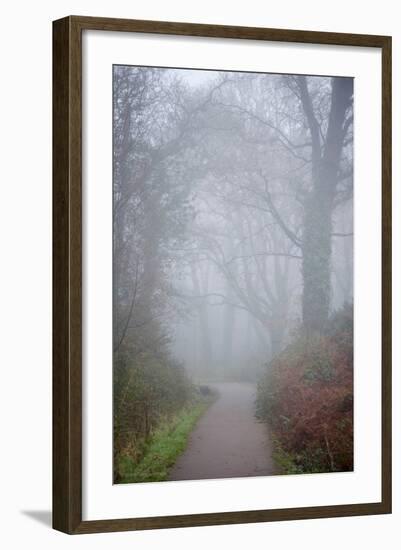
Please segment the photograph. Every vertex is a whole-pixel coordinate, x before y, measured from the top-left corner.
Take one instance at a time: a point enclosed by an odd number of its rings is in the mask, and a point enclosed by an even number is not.
[[[330,474],[354,471],[354,344],[353,327],[354,267],[353,144],[354,79],[348,76],[284,74],[114,64],[112,68],[113,180],[110,184],[113,215],[113,484],[312,474]]]

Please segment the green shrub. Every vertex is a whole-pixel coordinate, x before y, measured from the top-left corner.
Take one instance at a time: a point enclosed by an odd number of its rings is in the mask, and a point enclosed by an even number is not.
[[[113,402],[114,406],[113,415],[114,419],[113,428],[114,452],[114,482],[120,482],[121,478],[120,467],[124,464],[124,460],[129,460],[136,464],[142,458],[149,440],[157,428],[171,419],[189,403],[194,394],[194,389],[183,368],[166,355],[156,356],[149,353],[142,353],[130,361],[121,357],[116,360],[114,365]]]

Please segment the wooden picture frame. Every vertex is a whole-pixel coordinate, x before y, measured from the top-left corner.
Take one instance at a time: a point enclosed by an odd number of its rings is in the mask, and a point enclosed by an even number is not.
[[[245,523],[391,513],[391,37],[381,36],[211,25],[70,16],[53,22],[53,528],[70,534]],[[139,517],[124,519],[82,520],[82,152],[82,79],[82,45],[81,38],[83,30],[101,30],[111,32],[143,33],[269,41],[305,44],[352,46],[358,48],[376,48],[381,50],[382,66],[382,366],[382,496],[379,502],[322,506],[182,515],[157,517]]]

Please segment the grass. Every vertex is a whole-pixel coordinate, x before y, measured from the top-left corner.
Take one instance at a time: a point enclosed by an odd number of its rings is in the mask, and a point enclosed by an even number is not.
[[[273,460],[276,465],[278,469],[280,474],[298,474],[303,473],[302,469],[295,463],[294,459],[291,454],[285,451],[280,444],[278,438],[273,434],[271,434],[272,441],[273,445]]]
[[[322,460],[321,455],[322,451],[316,449],[308,451],[304,450],[296,455],[294,455],[284,450],[276,436],[272,433],[273,451],[273,459],[278,469],[280,474],[301,474],[324,473],[331,472],[332,470],[322,468]]]
[[[209,398],[198,401],[190,407],[185,408],[171,421],[161,426],[154,432],[146,446],[142,459],[137,464],[128,456],[121,457],[120,461],[121,483],[134,483],[158,481],[163,481],[167,480],[170,468],[174,465],[178,457],[186,448],[189,436],[198,420],[205,411],[210,405],[213,399]]]

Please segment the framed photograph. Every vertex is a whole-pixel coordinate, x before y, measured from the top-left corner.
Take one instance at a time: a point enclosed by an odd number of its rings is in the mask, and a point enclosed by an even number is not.
[[[53,22],[53,296],[54,300],[53,423],[53,528],[71,534],[391,513],[391,37],[72,16]]]

